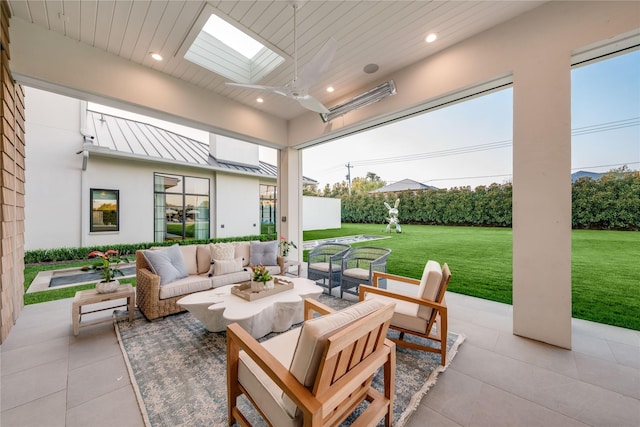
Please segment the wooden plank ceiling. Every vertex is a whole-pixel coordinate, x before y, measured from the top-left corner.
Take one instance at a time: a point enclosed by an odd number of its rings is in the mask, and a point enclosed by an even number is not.
[[[264,85],[281,86],[290,82],[294,75],[293,46],[293,10],[289,1],[235,1],[155,0],[151,1],[109,0],[9,0],[12,16],[30,22],[78,41],[189,82],[197,86],[286,119],[291,119],[305,112],[296,101],[274,94],[227,87],[225,78],[189,62],[177,54],[206,4],[211,5],[232,21],[241,25],[288,54],[289,58],[259,83]],[[301,2],[298,14],[298,45],[299,67],[307,63],[330,36],[338,41],[338,49],[329,71],[309,92],[330,108],[350,92],[375,85],[386,75],[401,69],[460,41],[539,6],[543,1],[308,1]],[[379,72],[372,74],[363,73],[363,67],[371,63],[379,64]],[[432,32],[438,33],[438,40],[431,44],[424,43],[425,36]],[[149,57],[149,52],[160,52],[165,59],[158,63]],[[336,89],[333,93],[326,93],[325,88],[330,85]],[[258,95],[265,99],[263,105],[255,102]]]

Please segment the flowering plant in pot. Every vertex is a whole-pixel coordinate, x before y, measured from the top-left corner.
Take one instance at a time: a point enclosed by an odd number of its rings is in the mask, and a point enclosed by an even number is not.
[[[272,289],[274,284],[273,277],[266,267],[261,264],[260,265],[252,267],[251,284],[251,288],[252,292],[259,292],[266,289]]]
[[[288,242],[284,236],[280,236],[280,240],[278,245],[280,249],[282,256],[286,258],[291,248],[297,249],[297,246],[292,240]]]
[[[122,263],[128,263],[129,259],[120,256],[117,250],[110,249],[104,252],[98,251],[93,251],[87,256],[90,258],[96,258],[98,261],[88,267],[89,268],[96,271],[101,275],[102,279],[96,286],[97,291],[100,293],[114,292],[120,283],[114,278],[118,275],[124,276],[124,274],[119,268]]]

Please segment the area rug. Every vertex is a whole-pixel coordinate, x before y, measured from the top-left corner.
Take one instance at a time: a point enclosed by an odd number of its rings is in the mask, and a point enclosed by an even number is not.
[[[149,322],[138,311],[133,322],[121,320],[116,323],[116,331],[146,425],[150,427],[197,426],[227,426],[226,375],[226,334],[208,332],[197,319],[187,312],[169,316],[159,321]],[[437,375],[445,369],[439,363],[438,354],[397,347],[397,360],[394,414],[394,425],[400,427],[404,425],[430,387],[435,383]],[[448,352],[447,365],[453,358],[464,337],[450,332],[447,341]],[[350,302],[323,294],[319,301],[336,309],[347,307]],[[266,425],[246,400],[238,403],[242,410],[254,414],[250,417],[256,425]],[[374,380],[374,387],[382,391],[382,376],[380,372]],[[350,426],[350,419],[342,424]],[[271,334],[261,340],[267,339],[275,334]]]

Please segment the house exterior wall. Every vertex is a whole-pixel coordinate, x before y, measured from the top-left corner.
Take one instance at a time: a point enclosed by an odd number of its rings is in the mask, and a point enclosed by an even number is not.
[[[341,199],[334,198],[303,196],[303,230],[315,230],[341,228]]]
[[[216,200],[215,227],[213,227],[218,238],[248,235],[260,235],[260,212],[259,189],[260,180],[256,177],[235,176],[230,174],[218,173],[216,177]]]
[[[80,100],[58,95],[36,89],[25,87],[29,108],[26,119],[27,132],[26,161],[26,206],[25,249],[30,249],[79,246],[81,241],[81,203],[82,155],[76,153],[82,149],[84,139],[80,132]]]
[[[124,243],[153,242],[154,238],[154,172],[209,179],[210,215],[210,237],[230,237],[260,233],[259,203],[259,188],[261,181],[275,186],[275,178],[270,181],[263,178],[230,174],[186,166],[169,164],[151,160],[136,160],[89,153],[83,171],[83,152],[84,137],[80,131],[84,109],[80,100],[32,88],[26,88],[30,109],[27,118],[28,138],[26,169],[27,183],[25,248],[29,250],[65,247],[96,246]],[[119,231],[90,232],[91,209],[90,202],[90,189],[119,190]],[[258,147],[251,145],[252,152],[239,150],[243,158],[256,151]]]

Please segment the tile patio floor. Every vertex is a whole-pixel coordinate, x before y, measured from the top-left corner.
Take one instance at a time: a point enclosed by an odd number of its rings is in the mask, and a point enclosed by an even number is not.
[[[515,336],[511,333],[512,317],[511,306],[448,292],[447,300],[450,312],[450,330],[467,335],[454,360],[425,397],[408,423],[408,427],[503,426],[602,426],[610,427],[640,426],[640,332],[578,320],[573,320],[573,350],[569,351]],[[71,299],[25,306],[7,341],[1,345],[1,427],[144,426],[113,327],[110,323],[81,329],[79,337],[73,337],[71,323]]]

